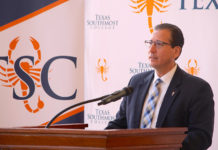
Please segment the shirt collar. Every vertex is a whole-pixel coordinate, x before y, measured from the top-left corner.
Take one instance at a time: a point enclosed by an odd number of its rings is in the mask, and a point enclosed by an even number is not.
[[[169,84],[172,79],[173,75],[174,75],[177,68],[177,63],[171,70],[160,78],[161,79],[163,83],[165,83]],[[155,70],[154,78],[153,82],[157,81],[155,80],[159,78]]]

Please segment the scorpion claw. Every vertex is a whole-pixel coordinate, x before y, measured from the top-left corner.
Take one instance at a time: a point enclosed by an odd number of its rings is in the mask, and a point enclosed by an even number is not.
[[[30,37],[30,41],[31,41],[35,50],[38,50],[39,48],[39,42],[38,44],[37,40],[32,37]]]
[[[13,40],[12,40],[9,46],[11,50],[14,50],[19,40],[19,37],[17,37]]]
[[[41,50],[39,48],[40,46],[37,40],[32,37],[30,37],[30,41],[31,41],[34,48],[35,51],[36,49],[38,58],[35,62],[35,65],[39,63],[41,60]]]
[[[16,49],[15,48],[19,40],[19,37],[16,37],[16,38],[12,40],[9,46],[10,50],[9,48],[8,53],[9,62],[12,64],[14,64],[14,61],[11,59],[12,51]]]

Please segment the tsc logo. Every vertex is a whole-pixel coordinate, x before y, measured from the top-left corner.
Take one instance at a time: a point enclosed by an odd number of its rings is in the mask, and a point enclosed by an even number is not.
[[[65,56],[57,56],[52,58],[48,60],[42,68],[37,68],[37,63],[38,65],[41,61],[41,51],[39,48],[40,46],[37,40],[30,36],[30,40],[33,46],[33,52],[36,52],[37,57],[35,61],[33,56],[22,56],[13,61],[12,57],[13,53],[16,49],[17,44],[19,41],[19,37],[17,37],[11,41],[9,45],[8,56],[2,56],[0,57],[0,61],[2,61],[6,63],[6,67],[3,67],[3,65],[0,65],[0,81],[4,82],[3,83],[3,86],[8,87],[12,87],[13,89],[13,98],[17,100],[23,100],[25,108],[30,112],[32,113],[36,113],[41,109],[44,107],[44,103],[40,96],[38,96],[38,101],[37,106],[34,110],[29,104],[28,101],[33,95],[35,91],[35,87],[43,87],[44,91],[51,97],[55,99],[62,100],[71,100],[75,98],[76,96],[77,91],[76,89],[72,95],[67,97],[58,95],[52,90],[48,81],[48,74],[50,65],[55,61],[61,59],[65,60],[66,59],[72,61],[76,68],[77,57]],[[21,95],[17,94],[16,88],[21,88]]]
[[[97,68],[97,72],[101,74],[101,77],[102,81],[107,81],[107,77],[104,77],[104,73],[105,75],[108,71],[108,69],[106,59],[103,59],[103,63],[100,58],[99,60],[98,58]]]
[[[156,9],[158,13],[168,12],[164,9],[170,6],[170,4],[167,4],[168,0],[132,0],[130,1],[137,5],[135,6],[129,6],[136,10],[134,13],[139,13],[143,12],[144,9],[146,9],[147,13],[148,20],[148,24],[150,32],[151,34],[153,31],[152,19],[153,11]]]
[[[22,92],[22,96],[25,97],[27,96],[28,87],[26,83],[18,77],[18,74],[16,73],[14,68],[5,68],[0,65],[0,67],[3,71],[5,73],[1,73],[1,75],[8,79],[4,79],[6,80],[0,79],[3,83],[6,83],[2,86],[9,87],[14,87],[18,84],[20,84],[20,87]],[[35,68],[28,62],[24,61],[20,63],[20,68],[24,71],[29,74],[29,76],[36,82],[34,82],[37,87],[41,87],[40,86],[38,83],[40,82],[40,78],[41,68]],[[14,60],[12,60],[12,56],[13,52],[14,51],[19,40],[19,37],[16,37],[16,38],[12,40],[9,46],[10,49],[8,51],[8,62],[13,65],[14,65]],[[26,109],[30,112],[36,113],[37,112],[44,107],[44,104],[39,95],[38,97],[38,104],[36,109],[32,109],[28,102],[28,100],[24,100],[24,105]],[[30,37],[30,41],[32,42],[34,50],[37,51],[37,59],[34,63],[34,67],[35,66],[41,61],[41,51],[39,48],[39,43],[32,37]]]
[[[192,62],[191,59],[189,59],[188,64],[188,68],[186,68],[186,70],[189,74],[193,75],[197,75],[199,71],[199,69],[198,65],[197,60],[194,59],[194,63],[190,63]]]

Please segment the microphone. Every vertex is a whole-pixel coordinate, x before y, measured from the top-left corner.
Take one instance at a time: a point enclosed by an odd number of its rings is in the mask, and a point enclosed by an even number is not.
[[[85,104],[97,101],[102,100],[98,105],[100,105],[104,104],[104,105],[113,101],[115,101],[119,99],[124,96],[126,96],[132,93],[133,92],[133,88],[131,87],[124,87],[126,88],[121,89],[123,90],[117,91],[109,95],[102,96],[98,98],[93,99],[81,102],[68,107],[61,111],[52,118],[45,127],[45,128],[49,128],[52,123],[53,123],[56,118],[65,112],[75,107]]]
[[[126,87],[121,90],[115,92],[108,96],[103,99],[102,100],[102,101],[97,104],[99,105],[104,105],[117,100],[124,96],[126,96],[132,93],[133,92],[133,88],[131,87]]]
[[[93,102],[98,101],[105,98],[109,96],[110,95],[107,95],[97,98],[85,101],[78,103],[68,107],[61,111],[52,118],[45,127],[45,128],[49,128],[52,123],[53,123],[55,119],[65,112],[75,107],[85,104]]]

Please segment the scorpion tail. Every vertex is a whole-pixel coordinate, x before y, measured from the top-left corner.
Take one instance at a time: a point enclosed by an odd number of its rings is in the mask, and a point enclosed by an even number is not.
[[[24,100],[24,105],[27,110],[32,113],[33,111],[28,102],[28,100]]]
[[[37,108],[33,110],[30,106],[27,99],[26,101],[25,99],[24,103],[25,107],[29,112],[33,113],[37,113],[38,111],[44,107],[44,102],[40,99],[40,95],[38,98],[38,101]]]
[[[150,32],[151,33],[153,33],[153,28],[152,21],[152,17],[150,15],[148,18],[148,24]]]
[[[101,75],[103,81],[107,81],[107,77],[104,78],[103,76],[103,72]]]

